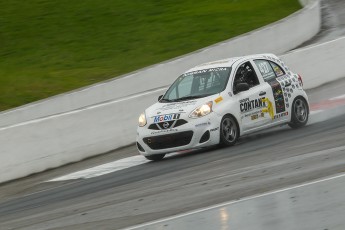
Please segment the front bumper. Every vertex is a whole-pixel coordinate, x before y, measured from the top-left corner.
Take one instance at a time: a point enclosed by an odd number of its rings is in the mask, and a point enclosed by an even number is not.
[[[146,156],[156,154],[162,154],[184,150],[188,149],[199,148],[214,145],[219,143],[219,126],[222,119],[217,114],[213,112],[201,118],[193,119],[188,118],[186,124],[173,128],[158,130],[154,130],[148,129],[149,125],[142,127],[138,127],[137,132],[137,142],[138,150],[142,155]],[[209,133],[209,138],[207,133],[207,132]]]

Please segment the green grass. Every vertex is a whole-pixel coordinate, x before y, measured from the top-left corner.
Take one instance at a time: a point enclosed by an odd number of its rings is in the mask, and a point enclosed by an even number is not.
[[[4,110],[114,77],[156,63],[181,55],[258,28],[287,16],[300,8],[298,0],[220,0],[214,1],[196,0],[69,0],[0,0],[0,110]]]

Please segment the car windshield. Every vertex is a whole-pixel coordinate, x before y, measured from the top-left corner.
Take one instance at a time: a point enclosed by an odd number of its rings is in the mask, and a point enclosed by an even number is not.
[[[164,96],[161,100],[161,102],[181,101],[185,100],[189,100],[197,98],[201,98],[222,92],[226,87],[227,82],[230,75],[231,69],[230,67],[220,67],[218,68],[214,68],[199,70],[191,72],[186,73],[180,76],[170,87]]]

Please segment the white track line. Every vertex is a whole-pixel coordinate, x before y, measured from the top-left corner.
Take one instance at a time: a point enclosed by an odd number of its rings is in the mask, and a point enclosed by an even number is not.
[[[289,187],[282,189],[269,192],[258,195],[251,196],[239,199],[240,200],[231,201],[199,209],[181,214],[180,214],[165,218],[154,221],[148,222],[143,224],[137,225],[123,229],[124,230],[132,230],[149,226],[155,224],[160,223],[171,220],[187,216],[206,211],[213,209],[231,205],[234,204],[251,200],[283,192],[311,185],[328,181],[335,179],[337,179],[345,176],[345,174],[340,174],[335,176],[329,177],[322,179],[309,182],[302,184]]]
[[[325,110],[312,110],[314,111],[310,111],[310,115],[314,115],[322,112]]]
[[[116,161],[108,163],[91,168],[80,171],[63,176],[50,180],[47,182],[61,181],[77,179],[85,179],[99,176],[117,171],[131,167],[143,164],[149,162],[149,160],[148,160],[142,156],[137,155],[139,156],[135,156],[126,158]]]
[[[344,99],[345,98],[345,94],[335,97],[329,99],[329,100],[333,100]]]
[[[114,172],[128,168],[151,162],[151,161],[140,155],[136,156],[125,158],[112,162],[104,164],[83,170],[79,171],[59,177],[53,179],[45,182],[51,182],[62,181],[80,179],[84,179],[96,177]],[[178,152],[174,153],[169,154],[169,156],[173,156],[179,154]]]

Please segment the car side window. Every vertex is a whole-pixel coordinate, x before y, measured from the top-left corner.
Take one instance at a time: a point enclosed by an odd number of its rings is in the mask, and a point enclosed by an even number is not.
[[[254,60],[254,62],[258,68],[263,78],[266,82],[272,79],[276,78],[276,75],[272,67],[268,61],[266,60],[258,59],[260,60]]]
[[[246,83],[248,84],[250,88],[260,84],[257,76],[255,72],[253,67],[249,61],[240,65],[237,70],[235,76],[234,80],[233,89],[234,94],[236,94],[236,85],[239,83]]]
[[[285,73],[283,69],[278,65],[275,63],[271,61],[269,61],[269,62],[273,69],[277,77],[279,77],[285,75]]]

